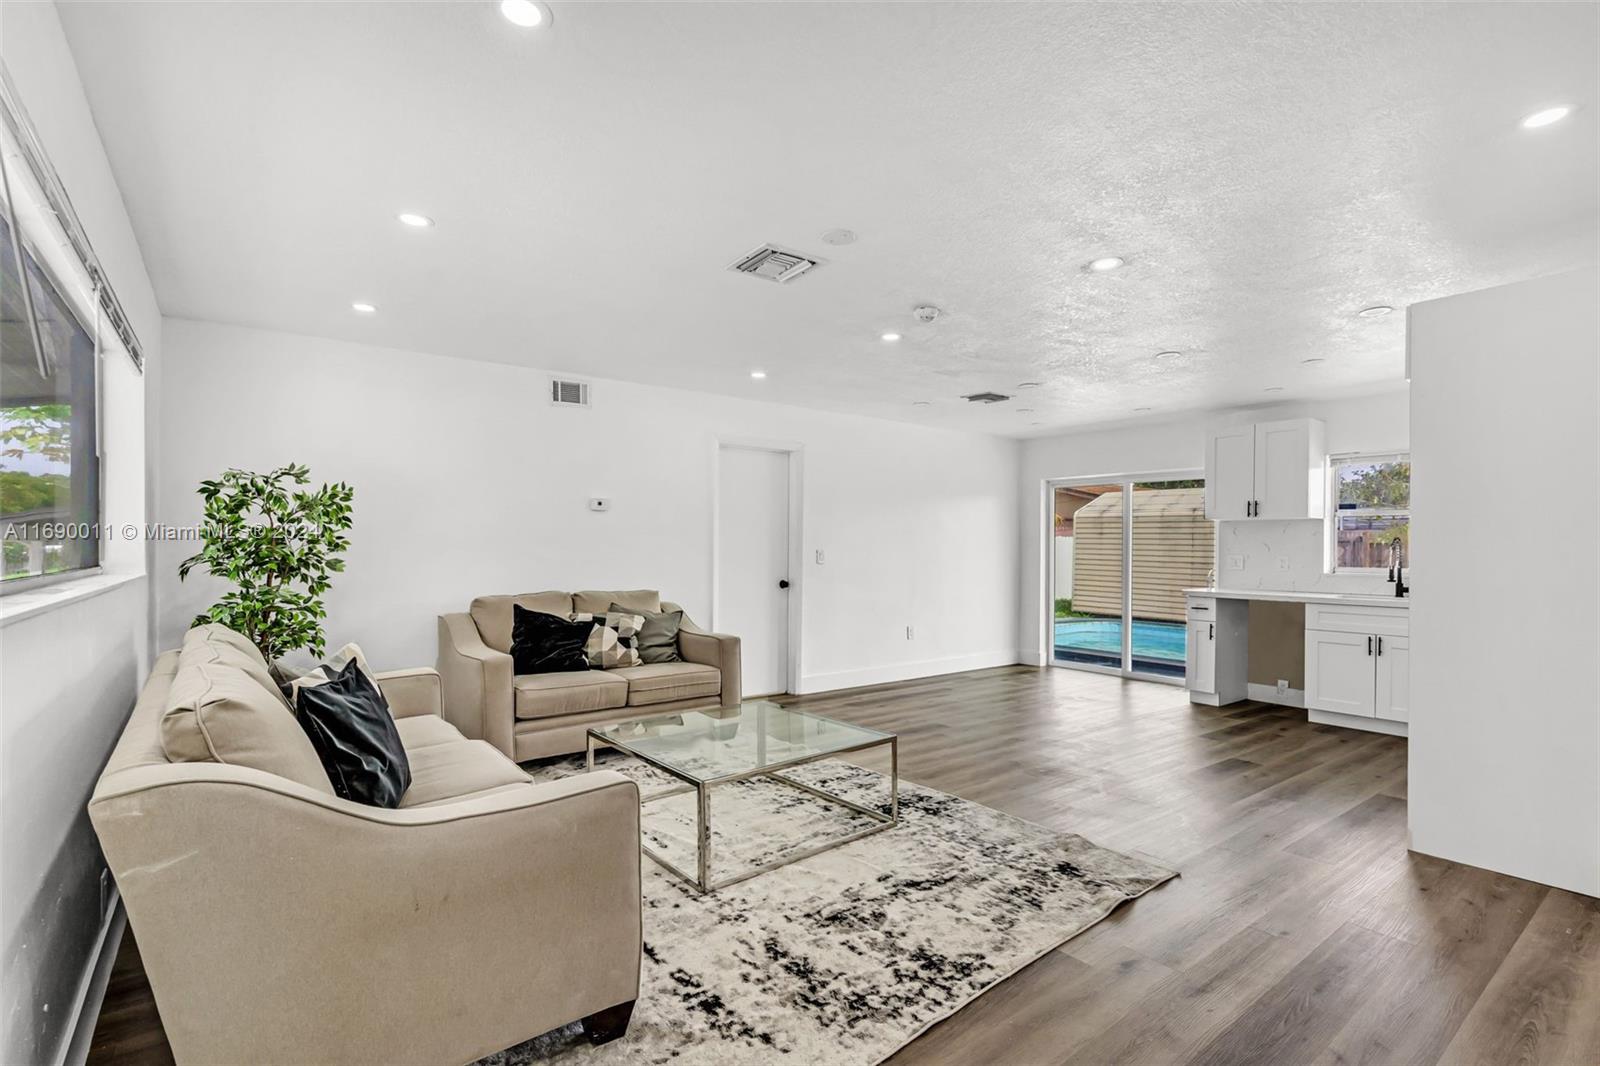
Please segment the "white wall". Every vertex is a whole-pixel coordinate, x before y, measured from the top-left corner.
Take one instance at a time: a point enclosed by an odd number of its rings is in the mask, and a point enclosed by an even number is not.
[[[97,594],[19,617],[14,611],[21,598],[7,597],[0,641],[0,855],[0,935],[3,939],[3,1029],[0,1062],[49,1062],[64,1049],[105,922],[100,893],[101,854],[83,807],[146,674],[151,616],[141,543],[106,543],[104,557],[110,578],[93,583]],[[152,363],[159,359],[161,322],[151,287],[56,14],[51,4],[0,4],[0,54]],[[109,356],[102,369],[104,517],[113,522],[142,524],[145,510],[144,381],[121,354]]]
[[[436,662],[436,615],[464,609],[474,595],[547,589],[655,587],[706,625],[711,612],[713,463],[717,438],[803,444],[803,568],[790,576],[803,600],[801,688],[811,691],[1016,661],[1016,441],[612,381],[595,381],[589,410],[551,407],[547,373],[527,369],[193,321],[169,320],[166,324],[159,519],[189,525],[201,514],[195,485],[231,465],[260,470],[294,461],[307,463],[317,480],[344,480],[355,486],[353,546],[328,598],[330,642],[358,641],[381,668]],[[161,548],[156,583],[162,646],[172,646],[190,620],[223,587],[212,578],[175,579],[177,562],[194,546],[179,543]],[[606,514],[585,509],[591,495],[613,499]],[[811,561],[824,548],[826,566]]]
[[[1600,602],[1600,432],[1600,330],[1595,309],[1600,279],[1592,269],[1414,305],[1408,322],[1412,365],[1413,541],[1430,574],[1428,589],[1412,606],[1409,819],[1413,849],[1591,895],[1600,895],[1600,632],[1596,612]]]
[[[1406,391],[1400,388],[1372,396],[1330,401],[1289,403],[1029,439],[1022,446],[1018,479],[1020,546],[1018,627],[1022,662],[1045,662],[1045,568],[1049,506],[1044,484],[1048,479],[1203,470],[1206,434],[1212,427],[1283,418],[1312,417],[1324,420],[1329,453],[1406,449],[1409,437]],[[1326,574],[1321,520],[1291,522],[1218,522],[1218,555],[1245,554],[1247,564],[1242,572],[1219,569],[1218,586],[1387,592],[1391,587],[1381,578]],[[1280,571],[1275,560],[1280,555],[1288,558],[1290,569]]]

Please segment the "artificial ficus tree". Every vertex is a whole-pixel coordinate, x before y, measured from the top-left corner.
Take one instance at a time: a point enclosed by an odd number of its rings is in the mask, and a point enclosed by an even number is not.
[[[321,598],[330,586],[330,575],[345,569],[340,554],[350,547],[346,533],[352,525],[353,488],[342,482],[324,485],[313,491],[296,487],[309,485],[309,470],[305,465],[290,464],[264,474],[230,468],[215,480],[202,481],[198,490],[205,504],[201,530],[203,548],[179,566],[181,580],[196,566],[235,585],[191,624],[220,623],[250,638],[270,664],[287,653],[304,647],[319,657],[326,649],[321,624],[327,614]]]

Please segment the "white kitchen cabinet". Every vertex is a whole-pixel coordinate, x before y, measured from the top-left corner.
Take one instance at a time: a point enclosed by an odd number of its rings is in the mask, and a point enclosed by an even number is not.
[[[1248,625],[1248,604],[1243,601],[1190,594],[1186,607],[1186,687],[1192,702],[1221,706],[1247,698],[1246,653]]]
[[[1326,510],[1324,427],[1318,419],[1291,419],[1216,430],[1209,434],[1206,455],[1206,517],[1216,520],[1283,519],[1323,518]]]
[[[1377,636],[1375,717],[1408,723],[1409,717],[1411,663],[1408,637]]]
[[[1374,717],[1376,688],[1372,635],[1308,630],[1305,634],[1305,667],[1306,703],[1308,708],[1362,717]]]
[[[1312,711],[1402,723],[1409,721],[1410,685],[1409,611],[1405,608],[1308,604],[1305,637],[1306,707]]]
[[[1216,692],[1215,623],[1191,621],[1187,624],[1187,669],[1186,684],[1191,691],[1210,695]]]

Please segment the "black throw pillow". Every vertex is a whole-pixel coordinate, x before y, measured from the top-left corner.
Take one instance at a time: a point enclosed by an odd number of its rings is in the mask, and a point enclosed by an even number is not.
[[[314,747],[338,797],[383,808],[396,808],[411,782],[409,763],[386,699],[353,659],[325,683],[300,687],[296,695],[295,714]]]
[[[684,611],[652,612],[624,608],[613,602],[610,607],[611,613],[629,613],[642,617],[644,622],[637,636],[636,645],[642,663],[650,664],[681,661],[678,649],[678,635],[684,615]]]
[[[512,636],[510,651],[514,664],[514,674],[529,674],[588,670],[590,666],[585,645],[596,623],[591,619],[575,621],[547,613],[529,610],[514,604]]]

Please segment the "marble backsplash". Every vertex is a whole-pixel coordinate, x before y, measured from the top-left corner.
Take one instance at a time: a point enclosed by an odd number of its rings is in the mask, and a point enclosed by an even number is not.
[[[1393,588],[1384,575],[1329,574],[1326,569],[1326,527],[1322,519],[1277,521],[1265,520],[1217,522],[1217,587],[1227,589],[1251,589],[1379,595],[1392,595]],[[1406,583],[1412,582],[1409,565],[1406,569]]]

